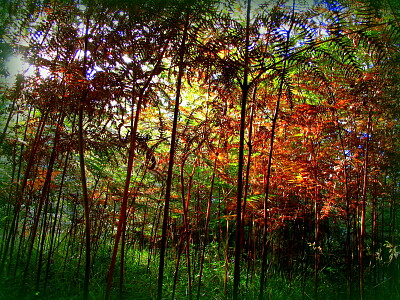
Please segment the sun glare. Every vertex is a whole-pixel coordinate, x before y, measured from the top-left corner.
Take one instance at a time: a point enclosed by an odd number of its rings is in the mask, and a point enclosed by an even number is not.
[[[8,73],[8,75],[6,79],[7,84],[13,84],[15,81],[17,75],[32,75],[33,71],[30,64],[24,61],[22,56],[20,55],[13,55],[15,56],[10,56],[6,61],[5,65]]]

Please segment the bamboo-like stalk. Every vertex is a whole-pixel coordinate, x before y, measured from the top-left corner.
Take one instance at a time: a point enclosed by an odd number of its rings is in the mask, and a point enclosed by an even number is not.
[[[67,167],[70,154],[68,151],[65,156],[65,160],[58,193],[56,206],[54,216],[53,225],[51,229],[50,236],[50,242],[46,266],[45,278],[44,282],[43,293],[46,294],[47,285],[49,277],[52,258],[53,258],[54,245],[56,238],[56,231],[57,223],[61,222],[62,216],[63,207],[61,204],[61,210],[60,207],[62,196],[62,192],[67,171]]]
[[[250,36],[250,22],[251,0],[247,0],[247,5],[246,20],[245,41],[244,69],[243,80],[241,87],[241,93],[242,91],[240,107],[241,112],[240,119],[239,144],[238,164],[237,183],[236,219],[236,229],[235,252],[234,272],[233,293],[233,299],[237,300],[239,295],[240,275],[241,254],[242,242],[242,209],[243,187],[243,178],[244,156],[245,139],[246,117],[247,101],[249,89],[248,77],[249,73],[249,58]]]
[[[143,86],[140,90],[139,95],[136,95],[135,90],[133,88],[132,97],[132,102],[138,97],[135,114],[133,108],[131,111],[131,124],[130,141],[128,153],[128,162],[123,195],[120,209],[118,225],[114,243],[113,252],[108,273],[105,297],[106,300],[110,298],[111,289],[118,250],[121,237],[124,237],[126,225],[127,212],[129,192],[131,180],[136,147],[137,141],[136,141],[138,130],[139,119],[142,107],[145,100],[145,94],[154,76],[157,74],[168,45],[168,40],[164,47],[157,57],[157,62]]]
[[[363,166],[363,181],[361,201],[361,216],[360,225],[359,248],[359,278],[360,300],[365,299],[364,290],[364,256],[365,246],[364,244],[366,228],[366,203],[367,199],[368,177],[368,173],[369,163],[368,159],[370,150],[369,151],[372,117],[372,109],[370,109],[368,115],[367,126],[366,139],[364,159]]]
[[[265,191],[265,195],[263,207],[263,220],[264,222],[262,238],[262,260],[260,280],[259,298],[260,300],[264,299],[267,256],[267,230],[268,214],[269,204],[268,206],[271,173],[275,136],[276,127],[278,119],[280,108],[281,101],[283,90],[283,85],[287,70],[287,60],[283,60],[283,67],[280,76],[280,81],[277,99],[274,114],[272,120],[270,142],[268,157],[267,172],[266,176]],[[285,47],[286,55],[289,50],[289,41],[291,32],[293,25],[292,21],[287,32]],[[294,15],[295,1],[293,1],[292,14],[292,20]]]
[[[211,214],[211,208],[213,196],[214,187],[216,170],[217,166],[217,158],[215,158],[214,163],[213,171],[211,180],[211,184],[210,191],[207,203],[206,217],[204,233],[204,237],[203,246],[201,251],[201,255],[199,265],[199,275],[196,300],[200,300],[200,295],[202,280],[204,261],[205,256],[205,252],[208,240],[208,231]]]
[[[78,121],[78,148],[82,195],[82,201],[84,209],[85,235],[85,271],[83,293],[83,300],[89,300],[90,268],[91,270],[91,231],[90,206],[87,185],[85,158],[85,144],[83,123],[85,106],[88,90],[85,90],[79,102]],[[83,72],[82,76],[86,79],[86,74],[88,58],[89,31],[90,13],[87,13],[85,23],[84,49],[83,66]]]
[[[168,171],[167,175],[165,199],[162,226],[162,233],[160,249],[160,257],[158,277],[157,299],[162,300],[162,293],[164,272],[165,256],[167,237],[167,230],[169,215],[169,210],[171,193],[174,162],[175,151],[178,119],[181,89],[184,72],[184,59],[186,51],[186,41],[188,36],[189,18],[190,13],[188,9],[185,13],[186,13],[181,43],[179,49],[179,61],[175,100],[174,113],[171,137],[171,142],[169,156]]]
[[[62,113],[60,113],[58,121],[54,139],[52,152],[51,152],[44,183],[40,200],[42,206],[44,202],[44,218],[42,224],[42,230],[40,248],[39,253],[38,266],[36,280],[36,290],[39,290],[42,266],[43,266],[43,254],[47,233],[46,227],[48,226],[47,221],[48,212],[49,208],[49,198],[50,186],[52,179],[54,167],[58,153],[57,149],[60,137],[61,129],[64,119],[65,115]],[[35,219],[36,229],[37,227],[37,222],[39,222],[40,212],[39,210]],[[31,248],[33,248],[33,239],[31,243]]]

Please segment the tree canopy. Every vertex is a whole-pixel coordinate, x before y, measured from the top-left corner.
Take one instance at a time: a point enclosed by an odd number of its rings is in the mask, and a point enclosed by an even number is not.
[[[78,297],[86,299],[206,299],[376,299],[399,297],[399,174],[399,86],[400,5],[394,0],[377,1],[233,0],[127,1],[23,0],[2,2],[1,10],[0,183],[0,259],[0,299],[74,299]]]

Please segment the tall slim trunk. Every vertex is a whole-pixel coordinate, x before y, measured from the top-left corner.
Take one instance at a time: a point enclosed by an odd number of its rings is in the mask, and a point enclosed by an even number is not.
[[[7,132],[9,125],[10,122],[15,112],[15,108],[14,110],[18,97],[20,96],[20,92],[22,87],[22,83],[23,77],[20,75],[18,75],[16,81],[16,86],[14,91],[11,96],[13,100],[7,120],[5,125],[3,131],[0,136],[0,146],[1,146],[3,142]]]
[[[54,166],[58,153],[57,149],[60,137],[61,127],[64,121],[65,114],[61,113],[59,119],[54,139],[53,147],[49,162],[47,169],[46,176],[44,184],[40,201],[40,205],[44,205],[44,218],[42,228],[41,242],[40,246],[38,266],[36,282],[36,290],[39,290],[39,286],[40,282],[42,265],[44,247],[47,233],[46,227],[48,226],[47,221],[48,212],[49,204],[49,198],[50,186],[53,173]],[[35,220],[34,228],[37,228],[39,220],[40,215],[40,211],[39,211]],[[33,248],[34,238],[34,234],[29,251]]]
[[[64,258],[62,272],[65,273],[67,265],[67,261],[70,254],[71,248],[75,241],[73,240],[76,238],[77,232],[77,224],[75,223],[77,219],[77,203],[75,200],[73,203],[72,216],[72,220],[75,222],[71,222],[71,227],[69,231],[68,232],[68,240],[65,247],[64,246],[63,252],[65,253]]]
[[[63,207],[61,205],[61,212],[59,216],[61,197],[62,199],[62,193],[64,182],[66,177],[67,169],[67,165],[69,158],[70,152],[66,152],[68,153],[65,156],[65,160],[59,189],[53,224],[50,235],[50,242],[47,260],[45,278],[43,292],[45,295],[46,291],[47,285],[50,272],[51,261],[53,256],[54,247],[54,243],[56,239],[56,230],[57,224],[62,218],[62,211]]]
[[[8,259],[9,263],[8,268],[9,273],[11,269],[12,259],[17,234],[21,207],[22,203],[23,191],[25,188],[29,174],[33,164],[37,149],[44,125],[48,114],[45,113],[46,117],[43,116],[39,124],[35,138],[29,157],[28,162],[21,186],[19,184],[15,185],[16,202],[13,206],[13,218],[10,225],[5,233],[5,244],[3,250],[0,255],[1,260],[0,265],[0,277],[3,271],[8,252],[10,253]],[[16,166],[15,152],[13,158],[15,162],[12,173],[12,182],[18,182],[20,181],[23,158],[23,150],[25,146],[22,142],[20,149],[18,168]],[[29,109],[28,115],[25,124],[27,124],[24,131],[23,140],[26,140],[28,129],[31,118],[34,114],[34,109]],[[18,264],[18,254],[15,264],[15,270],[14,274],[16,274]],[[19,113],[17,116],[15,124],[19,124]],[[13,185],[10,185],[10,196],[13,187]],[[22,233],[20,236],[20,240],[24,239]]]
[[[247,0],[246,24],[245,39],[245,46],[244,69],[242,88],[240,125],[239,140],[238,168],[237,179],[237,191],[236,214],[236,229],[235,252],[234,272],[233,293],[233,299],[237,300],[239,291],[240,279],[241,244],[242,238],[242,207],[243,185],[244,148],[245,140],[246,114],[246,110],[249,87],[248,81],[249,67],[249,57],[250,35],[250,22],[251,0]]]
[[[169,215],[169,209],[171,193],[173,172],[176,141],[177,127],[178,122],[179,108],[181,89],[185,66],[184,65],[184,58],[186,50],[186,42],[188,34],[189,20],[189,10],[186,11],[185,21],[182,38],[179,50],[179,62],[175,101],[173,121],[171,137],[171,142],[169,156],[169,160],[167,177],[166,184],[166,189],[163,218],[162,227],[162,233],[160,249],[160,256],[158,280],[157,300],[162,300],[162,294],[164,271],[165,255],[167,236],[167,230]]]
[[[20,189],[17,192],[17,202],[14,209],[14,217],[10,228],[9,237],[10,237],[7,241],[3,257],[2,266],[4,266],[4,262],[6,258],[8,251],[9,242],[11,242],[10,257],[11,258],[13,253],[13,249],[14,243],[16,236],[18,224],[20,210],[23,202],[24,192],[27,185],[30,174],[33,167],[38,148],[40,144],[39,142],[42,137],[42,134],[46,124],[49,113],[47,110],[42,116],[39,123],[37,132],[32,147],[22,182]],[[23,282],[26,282],[26,278],[27,272],[24,271]],[[19,238],[23,239],[23,232]],[[29,260],[27,260],[26,267],[29,263]],[[24,287],[24,284],[21,286]]]
[[[262,239],[262,263],[261,268],[260,283],[259,298],[260,300],[264,299],[265,280],[267,263],[267,249],[266,245],[267,241],[267,232],[268,210],[268,206],[269,192],[271,172],[273,153],[275,138],[275,133],[278,117],[280,105],[283,80],[280,85],[280,89],[277,100],[274,115],[272,121],[270,143],[266,176],[265,189],[265,195],[263,209],[263,222],[264,220]]]
[[[248,139],[247,143],[248,147],[247,161],[245,175],[244,193],[243,198],[242,219],[242,228],[241,226],[242,234],[242,239],[241,243],[243,248],[244,242],[244,234],[245,222],[247,203],[247,198],[249,187],[250,167],[251,167],[252,145],[253,124],[255,105],[255,99],[257,90],[256,86],[253,91],[252,104],[250,113],[249,128]]]
[[[85,158],[84,154],[85,150],[84,133],[83,124],[85,104],[87,96],[88,91],[84,91],[79,103],[78,126],[78,147],[80,171],[81,180],[82,196],[84,210],[85,232],[85,274],[84,281],[83,300],[89,300],[89,285],[90,279],[91,257],[91,235],[90,212],[90,206],[87,188],[87,183],[85,162]],[[85,25],[84,51],[83,64],[83,72],[82,74],[83,78],[86,78],[86,72],[88,56],[89,26],[90,17],[88,13],[86,18]]]
[[[217,224],[217,258],[220,262],[221,258],[221,245],[223,241],[223,235],[221,223],[221,186],[218,190],[218,199],[217,214],[217,218],[216,218],[218,223]]]
[[[346,226],[345,254],[346,272],[346,280],[347,290],[346,292],[347,296],[347,300],[350,300],[351,296],[352,278],[352,270],[351,247],[351,214],[350,210],[351,202],[350,204],[349,185],[349,177],[347,163],[347,159],[348,159],[344,142],[342,134],[342,129],[337,115],[335,114],[336,123],[338,128],[339,140],[340,140],[341,150],[343,157],[344,182],[345,191],[344,192],[345,196],[345,200]]]
[[[175,299],[175,295],[177,283],[178,278],[180,261],[182,252],[182,248],[183,246],[181,240],[184,238],[182,237],[184,233],[182,231],[181,233],[181,237],[179,241],[178,240],[176,259],[175,268],[174,272],[173,285],[171,299]]]
[[[83,126],[83,105],[81,104],[79,111],[78,127],[79,125],[78,133],[79,139],[78,137],[79,157],[80,169],[81,181],[83,204],[84,208],[85,230],[85,271],[84,288],[83,299],[85,300],[89,299],[89,292],[90,270],[91,243],[90,240],[91,234],[90,213],[89,200],[87,188],[87,183],[85,166],[84,149]]]
[[[145,97],[145,93],[153,78],[156,74],[168,45],[168,41],[167,41],[163,50],[159,54],[157,58],[157,62],[151,73],[144,84],[139,93],[137,102],[135,116],[132,106],[130,143],[128,152],[128,163],[123,195],[121,202],[118,224],[114,244],[112,256],[108,273],[105,297],[106,300],[110,298],[111,289],[118,250],[121,237],[125,234],[126,221],[127,215],[128,199],[131,180],[133,167],[134,156],[136,148],[136,138],[138,130],[139,118]],[[136,95],[133,91],[132,96],[132,101],[136,99]],[[124,260],[123,253],[122,254],[122,261]]]
[[[187,193],[184,211],[185,217],[186,220],[184,224],[185,228],[185,246],[186,258],[188,277],[188,284],[187,288],[188,288],[189,299],[191,300],[192,298],[192,280],[191,276],[192,270],[190,253],[190,249],[191,233],[189,223],[189,202],[191,198],[192,189],[193,183],[193,179],[194,173],[196,169],[196,165],[193,165],[193,170],[190,176],[189,181],[189,185]]]
[[[248,143],[247,141],[248,149],[247,160],[245,176],[244,192],[243,199],[242,218],[241,231],[242,229],[241,237],[242,235],[241,247],[244,247],[245,243],[245,225],[247,202],[247,198],[249,187],[249,182],[251,162],[252,150],[252,143],[253,125],[255,100],[257,88],[255,88],[253,92],[252,103],[250,115],[249,126]],[[247,247],[247,261],[246,284],[246,289],[248,286],[248,282],[250,269],[251,255],[251,248],[250,244],[251,240],[251,224],[248,232]],[[250,225],[252,221],[252,219],[249,223]]]
[[[369,165],[368,163],[369,149],[371,129],[372,110],[370,109],[368,116],[368,120],[366,138],[364,162],[363,171],[363,183],[361,205],[360,235],[359,238],[359,282],[360,296],[360,300],[364,300],[364,243],[366,227],[365,221],[366,215],[367,186],[368,184],[368,169]]]
[[[263,216],[264,222],[262,238],[262,262],[260,280],[259,300],[264,299],[264,292],[266,280],[267,250],[267,232],[268,210],[268,206],[269,192],[271,172],[272,163],[274,146],[276,126],[279,114],[281,98],[282,98],[283,88],[284,81],[287,69],[287,62],[286,58],[283,62],[283,67],[280,74],[281,80],[279,86],[277,102],[276,103],[274,115],[272,119],[271,133],[267,169],[265,188],[265,195],[263,209]],[[293,27],[293,20],[291,20],[290,26],[287,32],[286,42],[285,47],[286,56],[289,50],[289,42],[291,31]],[[293,1],[292,14],[292,19],[294,16],[295,0]]]
[[[153,219],[152,225],[151,227],[150,240],[151,242],[149,246],[149,251],[147,263],[147,267],[146,269],[149,274],[150,270],[150,266],[152,257],[154,255],[156,242],[157,238],[157,234],[161,217],[162,208],[161,206],[161,202],[158,202],[155,214],[157,217]]]
[[[377,205],[377,195],[373,192],[372,205],[372,253],[376,253],[378,249],[378,221],[377,216],[378,218]],[[371,282],[372,282],[373,286],[376,286],[377,282],[377,278],[378,262],[377,257],[374,255],[372,258],[372,262],[373,272],[370,273],[372,278]],[[375,183],[374,186],[373,191],[377,191],[379,187]],[[375,177],[375,182],[379,182],[379,179]],[[375,291],[375,298],[377,298],[377,291]]]
[[[128,161],[127,171],[124,188],[123,197],[121,203],[118,223],[117,230],[115,237],[114,246],[110,265],[108,273],[106,290],[105,299],[109,299],[110,297],[112,282],[116,261],[120,240],[122,235],[125,231],[127,211],[127,206],[129,193],[129,189],[132,175],[133,164],[134,158],[134,153],[136,146],[136,136],[137,132],[138,124],[143,98],[140,95],[136,107],[136,111],[135,116],[133,116],[134,112],[132,108],[131,125],[132,129],[131,131],[129,152]],[[133,99],[135,99],[135,95],[133,95]]]
[[[227,287],[229,275],[229,218],[226,218],[226,232],[224,254],[224,259],[225,263],[224,266],[225,270],[224,275],[224,281],[223,279],[224,285],[224,293],[226,296],[227,292]]]
[[[125,217],[125,221],[122,228],[121,237],[121,242],[120,261],[120,270],[119,289],[119,298],[122,299],[123,299],[123,291],[125,267],[125,261],[126,241],[126,236],[127,220],[126,222],[127,217]],[[134,216],[131,218],[134,219]]]
[[[315,186],[314,193],[314,214],[315,218],[314,239],[314,294],[314,299],[318,300],[319,296],[318,292],[319,282],[319,276],[320,254],[320,222],[321,218],[320,213],[320,205],[319,188]],[[314,178],[317,183],[317,174],[315,174]],[[317,166],[314,166],[315,170],[317,170]]]
[[[214,161],[214,166],[213,171],[209,196],[207,204],[206,219],[204,232],[204,236],[203,247],[202,247],[200,260],[199,267],[199,277],[198,282],[197,295],[196,299],[199,300],[200,298],[201,285],[202,281],[203,269],[204,260],[205,256],[205,252],[208,240],[208,231],[210,218],[212,201],[213,195],[214,186],[216,169],[217,165],[217,157]]]
[[[173,290],[172,295],[172,299],[174,299],[179,270],[180,262],[181,255],[183,250],[185,250],[186,256],[188,275],[188,288],[189,300],[192,296],[192,285],[191,272],[190,247],[190,239],[191,237],[189,225],[189,202],[191,198],[191,193],[194,173],[196,169],[196,166],[194,166],[189,178],[187,194],[185,194],[185,189],[184,172],[185,162],[189,155],[189,152],[184,158],[182,162],[181,169],[181,191],[182,197],[183,219],[183,223],[181,229],[181,235],[178,244],[178,257],[176,263],[174,277]]]
[[[1,245],[0,250],[0,275],[2,267],[1,263],[3,255],[3,251],[7,242],[11,236],[15,236],[15,234],[11,234],[11,219],[7,218],[4,225],[2,229],[4,233],[2,237]],[[11,150],[12,156],[12,170],[10,183],[17,182],[16,178],[18,162],[17,164],[17,143],[14,143],[12,151]],[[12,184],[10,184],[8,190],[7,194],[8,194],[9,201],[6,212],[6,216],[11,216],[14,207],[13,202],[13,188],[14,188]],[[19,116],[17,112],[16,117],[15,125],[19,123]],[[11,110],[14,110],[14,103]],[[17,133],[15,133],[15,137],[17,137]],[[0,147],[1,145],[1,138],[0,139]],[[5,133],[7,131],[4,131],[4,135]]]

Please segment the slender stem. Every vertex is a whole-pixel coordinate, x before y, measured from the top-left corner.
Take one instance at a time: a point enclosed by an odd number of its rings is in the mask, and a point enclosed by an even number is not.
[[[368,162],[369,150],[370,138],[372,113],[371,108],[368,115],[366,139],[364,165],[363,183],[361,205],[360,235],[359,242],[359,280],[360,296],[360,300],[364,300],[364,243],[366,228],[365,220],[366,216],[366,203],[367,197],[368,175]]]
[[[186,41],[188,33],[189,17],[189,10],[187,10],[186,17],[182,39],[180,47],[179,60],[179,67],[176,90],[173,123],[171,137],[171,143],[170,148],[168,170],[166,184],[166,190],[164,208],[162,228],[162,235],[160,249],[160,258],[159,267],[158,282],[157,299],[160,300],[162,299],[162,292],[164,272],[165,256],[166,245],[167,235],[167,230],[169,214],[169,209],[171,193],[173,172],[174,160],[176,141],[177,129],[179,110],[180,96],[181,92],[182,80],[184,73],[184,58],[186,50]]]
[[[264,222],[262,240],[262,263],[260,281],[259,300],[263,299],[264,297],[265,282],[267,253],[267,232],[268,210],[269,191],[270,183],[271,171],[273,155],[275,136],[276,127],[280,108],[280,104],[282,96],[283,90],[283,86],[286,73],[287,65],[287,61],[286,58],[283,62],[283,66],[281,76],[278,93],[278,98],[276,103],[275,110],[272,121],[270,144],[268,158],[267,172],[266,176],[265,193],[263,212],[263,218]],[[293,26],[293,22],[291,22],[289,29],[287,33],[285,49],[285,53],[287,54],[289,49],[289,44],[290,34]],[[294,13],[295,1],[293,1],[292,14],[292,20]]]
[[[234,300],[238,299],[240,280],[240,269],[241,251],[242,229],[242,207],[243,185],[244,148],[245,144],[246,111],[246,107],[249,88],[248,82],[249,66],[249,55],[250,33],[250,22],[251,0],[247,0],[247,5],[246,24],[245,43],[244,71],[242,88],[241,109],[239,143],[238,172],[237,175],[237,192],[236,215],[236,229],[235,252],[234,274],[233,297]]]

